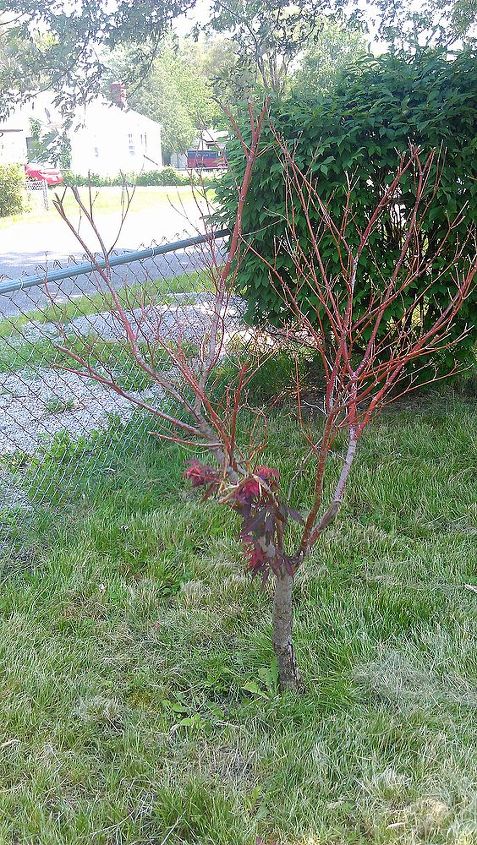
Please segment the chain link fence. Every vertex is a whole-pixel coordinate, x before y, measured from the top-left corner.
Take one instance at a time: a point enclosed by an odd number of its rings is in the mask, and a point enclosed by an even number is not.
[[[28,205],[35,211],[43,209],[48,211],[49,207],[48,183],[44,180],[29,178],[27,177],[25,187]]]
[[[156,387],[137,366],[128,349],[123,327],[113,306],[112,295],[97,269],[88,262],[70,260],[65,267],[38,268],[35,276],[0,281],[0,531],[0,551],[10,545],[21,514],[64,497],[82,474],[106,472],[115,456],[141,448],[151,426],[150,416],[108,386],[75,373],[75,361],[64,354],[65,347],[84,354],[84,346],[129,394],[148,403],[164,402]],[[213,241],[201,236],[156,245],[134,253],[113,254],[110,259],[112,284],[126,312],[133,318],[146,314],[149,337],[144,334],[140,339],[153,345],[153,333],[160,322],[162,335],[191,345],[198,344],[210,327],[213,294],[207,265],[211,245],[218,261],[224,260],[227,232],[219,232]],[[225,315],[226,351],[235,339],[248,336],[241,318],[240,301],[230,300]]]

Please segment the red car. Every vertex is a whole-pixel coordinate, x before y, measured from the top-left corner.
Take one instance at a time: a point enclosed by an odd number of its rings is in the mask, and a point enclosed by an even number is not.
[[[25,173],[27,178],[46,182],[50,186],[55,186],[61,184],[63,181],[63,177],[59,169],[48,165],[29,163],[25,165]]]

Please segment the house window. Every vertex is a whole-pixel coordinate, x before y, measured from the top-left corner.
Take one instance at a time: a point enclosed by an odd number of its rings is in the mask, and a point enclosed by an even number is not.
[[[135,155],[135,146],[133,133],[129,133],[128,136],[128,146],[130,155]]]
[[[99,158],[99,148],[95,146],[93,150],[94,156],[95,158]]]

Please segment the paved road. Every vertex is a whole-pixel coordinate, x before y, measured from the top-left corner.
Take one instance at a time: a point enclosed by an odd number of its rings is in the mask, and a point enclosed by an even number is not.
[[[25,274],[31,275],[82,261],[84,257],[76,239],[61,220],[54,217],[46,222],[36,223],[28,221],[15,224],[0,230],[0,273],[1,281],[18,278]],[[163,200],[157,206],[136,212],[131,210],[117,242],[116,251],[120,253],[135,250],[154,243],[172,241],[194,235],[203,228],[199,211],[193,201],[189,201],[180,213]],[[97,280],[86,275],[49,285],[47,295],[43,286],[0,297],[0,316],[6,316],[35,308],[54,299],[61,300],[97,290]],[[144,262],[116,268],[114,272],[114,283],[117,288],[129,282],[172,277],[199,267],[201,263],[201,256],[197,250],[162,256]],[[100,219],[101,235],[108,246],[114,242],[117,233],[118,214],[104,214]],[[89,247],[97,248],[94,235],[83,226],[81,231]]]
[[[80,256],[83,252],[75,237],[68,229],[65,223],[51,210],[46,221],[25,220],[0,229],[0,276],[15,278],[25,273],[33,273],[37,267],[53,266],[58,260],[62,263],[70,256]],[[118,240],[117,247],[121,250],[133,250],[165,240],[173,240],[176,235],[184,237],[184,233],[194,234],[196,227],[200,225],[200,213],[189,194],[184,202],[184,209],[179,209],[179,200],[171,193],[170,202],[162,195],[157,204],[134,211],[134,201]],[[98,212],[97,218],[101,234],[108,247],[116,238],[119,221],[119,212]],[[97,240],[83,219],[80,228],[81,233],[89,247],[97,248]],[[176,198],[176,208],[171,206]]]
[[[91,275],[82,275],[75,278],[70,278],[57,283],[48,283],[48,292],[43,284],[24,290],[0,296],[0,318],[33,311],[41,308],[54,302],[58,304],[104,288],[104,284],[100,282]],[[167,279],[204,267],[204,256],[200,250],[190,248],[189,250],[149,259],[143,262],[133,262],[129,265],[113,268],[113,286],[118,289],[126,285],[156,280],[158,289],[168,293]]]

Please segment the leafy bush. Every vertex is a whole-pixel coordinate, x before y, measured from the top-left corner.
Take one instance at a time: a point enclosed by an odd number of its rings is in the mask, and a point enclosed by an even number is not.
[[[311,103],[309,95],[305,98],[292,95],[286,102],[272,102],[271,121],[290,148],[294,146],[297,165],[320,180],[320,192],[335,221],[341,220],[345,198],[347,173],[357,182],[353,194],[357,228],[363,228],[396,165],[396,150],[407,151],[410,142],[422,146],[424,153],[433,148],[444,151],[436,168],[444,164],[437,193],[428,197],[429,206],[420,236],[419,248],[430,255],[448,231],[448,224],[465,205],[465,218],[450,234],[443,260],[454,251],[477,216],[477,53],[466,49],[451,62],[439,51],[425,51],[413,57],[383,56],[377,59],[367,57],[344,71],[335,90]],[[292,285],[294,277],[293,261],[287,250],[286,193],[281,156],[271,128],[261,137],[262,154],[255,163],[254,175],[244,211],[244,231],[252,233],[254,246],[261,255],[272,257],[276,243],[281,245],[278,263]],[[248,302],[247,318],[252,322],[269,321],[279,325],[288,315],[282,299],[270,283],[267,269],[257,256],[249,252],[238,277],[238,289]],[[413,198],[404,181],[401,203],[393,223],[379,226],[373,238],[373,248],[380,257],[383,280],[395,264],[402,242],[401,228]],[[225,224],[233,220],[237,201],[233,186],[239,182],[245,164],[239,145],[233,141],[228,152],[229,168],[217,190]],[[432,277],[421,276],[420,286],[429,285],[420,319],[428,326],[448,299],[448,277],[440,277],[436,269]],[[357,277],[360,295],[356,307],[364,314],[374,285],[380,284],[368,255],[362,258]],[[450,331],[457,338],[474,320],[477,298],[474,288]],[[333,276],[338,276],[338,258],[333,238],[326,232],[321,243]],[[406,298],[394,301],[380,330],[385,333],[391,320],[399,323],[406,308]],[[301,210],[296,205],[296,225],[303,247],[309,250],[309,236]],[[457,351],[467,361],[477,336],[475,325]],[[454,353],[444,355],[437,365],[443,370],[453,363]],[[309,301],[310,290],[303,289],[298,298],[311,309],[317,304]],[[469,258],[476,248],[470,242],[466,247]],[[316,222],[320,216],[316,208],[311,215]]]
[[[65,185],[82,187],[87,186],[100,187],[121,186],[125,183],[140,186],[160,186],[169,187],[191,185],[191,175],[187,172],[177,171],[169,166],[159,170],[144,171],[138,174],[119,174],[114,177],[106,177],[92,173],[88,176],[74,174],[70,171],[64,172]],[[217,179],[209,175],[200,178],[194,175],[192,179],[192,184],[203,184],[207,186],[215,186]]]
[[[91,173],[87,176],[76,174],[67,169],[63,171],[64,184],[67,186],[73,186],[82,187],[86,186],[99,187],[106,187],[123,184],[123,180],[116,178],[104,177],[94,173]]]
[[[149,186],[177,186],[190,184],[190,177],[188,173],[180,172],[169,166],[159,170],[145,171],[137,176],[135,184]]]
[[[18,165],[0,165],[0,217],[4,217],[13,214],[20,213],[24,210],[25,204],[24,187],[25,189],[25,178],[23,169]]]

